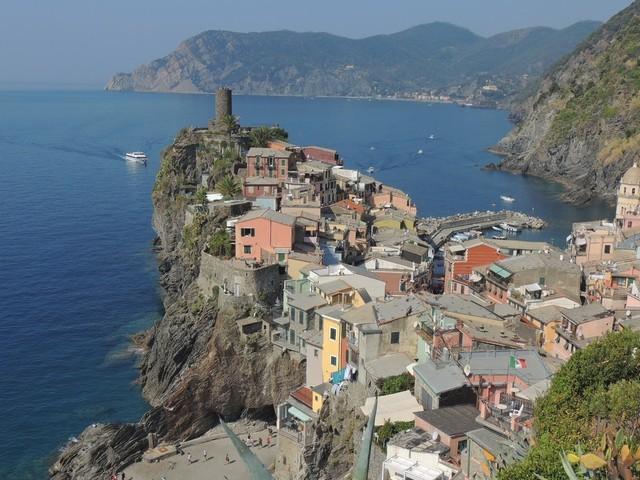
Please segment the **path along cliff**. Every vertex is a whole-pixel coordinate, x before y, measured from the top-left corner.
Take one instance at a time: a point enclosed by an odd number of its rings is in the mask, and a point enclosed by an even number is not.
[[[187,223],[187,208],[204,174],[217,171],[228,160],[221,157],[233,147],[233,139],[221,141],[206,130],[183,129],[164,153],[153,193],[154,214],[153,222],[157,235],[158,259],[164,296],[165,313],[162,319],[138,339],[144,347],[144,354],[140,364],[140,380],[143,395],[150,405],[150,411],[137,423],[119,425],[101,424],[89,426],[75,442],[68,444],[48,473],[53,480],[92,480],[109,478],[110,474],[139,459],[148,445],[147,435],[154,432],[160,440],[169,442],[189,439],[201,435],[217,424],[219,415],[232,419],[244,415],[273,415],[273,407],[304,381],[304,368],[285,354],[274,352],[272,346],[256,336],[241,339],[236,321],[253,313],[248,305],[222,303],[215,291],[204,296],[197,284],[202,251],[213,233],[224,227],[227,211],[201,211]]]

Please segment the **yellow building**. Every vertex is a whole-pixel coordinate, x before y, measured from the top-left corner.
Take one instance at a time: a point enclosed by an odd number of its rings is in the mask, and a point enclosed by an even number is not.
[[[623,175],[619,183],[617,196],[616,219],[620,225],[626,213],[632,213],[638,211],[640,206],[640,167],[634,162],[633,166]]]
[[[323,339],[322,358],[322,374],[323,382],[328,382],[331,378],[331,374],[345,367],[346,341],[341,319],[339,317],[340,309],[326,313],[322,313],[322,335]]]

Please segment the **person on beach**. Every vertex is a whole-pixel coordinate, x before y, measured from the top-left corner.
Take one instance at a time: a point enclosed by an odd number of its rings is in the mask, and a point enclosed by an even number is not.
[[[230,463],[230,459],[228,453],[227,453],[225,457],[225,463],[228,464]]]
[[[192,458],[191,453],[188,453],[187,456],[187,460],[188,464],[191,464],[192,462]]]
[[[203,449],[203,459],[205,463],[207,460],[207,453],[206,449]]]
[[[260,448],[264,447],[263,446],[263,442],[262,437],[259,437],[258,442]]]

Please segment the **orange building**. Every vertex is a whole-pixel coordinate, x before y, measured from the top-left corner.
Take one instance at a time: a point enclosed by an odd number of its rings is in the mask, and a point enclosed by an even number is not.
[[[482,239],[475,239],[464,242],[449,244],[445,249],[445,278],[444,293],[453,293],[470,294],[470,289],[468,283],[469,277],[472,273],[474,268],[490,264],[496,261],[506,258],[506,255],[502,254],[496,246]]]
[[[417,208],[411,199],[408,194],[396,188],[384,185],[380,185],[372,197],[373,206],[377,208],[392,207],[396,209],[407,213],[413,216],[417,215]]]
[[[270,209],[252,210],[239,219],[235,226],[236,239],[235,250],[235,256],[242,259],[282,263],[286,261],[288,254],[292,251],[295,240],[295,218]]]

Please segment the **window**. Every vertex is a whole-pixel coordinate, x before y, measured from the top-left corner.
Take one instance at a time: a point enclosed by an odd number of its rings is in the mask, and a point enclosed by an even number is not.
[[[337,366],[337,357],[332,355],[330,357],[330,362],[332,366]]]
[[[254,186],[248,186],[247,191],[248,189],[248,193],[254,193]]]
[[[246,254],[251,254],[252,252],[252,246],[248,245],[244,245],[243,248],[243,253]]]
[[[281,166],[284,167],[286,166],[286,161],[287,160],[283,159],[281,161]]]
[[[628,221],[627,226],[627,228],[631,228],[632,226],[632,221]]]
[[[400,340],[400,332],[391,332],[391,338],[390,343],[393,344],[399,344]]]
[[[299,320],[299,324],[301,324],[302,325],[304,321],[304,313],[301,309],[299,312],[299,317],[298,315]]]
[[[285,176],[286,175],[286,171],[285,169],[281,169],[281,176]]]
[[[635,195],[636,191],[636,189],[634,188],[632,188],[632,194]]]
[[[604,253],[606,254],[610,254],[611,252],[611,245],[605,245],[604,248]]]
[[[332,340],[336,340],[337,336],[337,330],[334,328],[330,328],[330,339]]]
[[[318,349],[314,349],[314,357],[316,358],[318,357],[318,353],[319,353]]]
[[[241,228],[241,237],[247,237],[247,236],[251,237],[255,237],[255,228]]]

